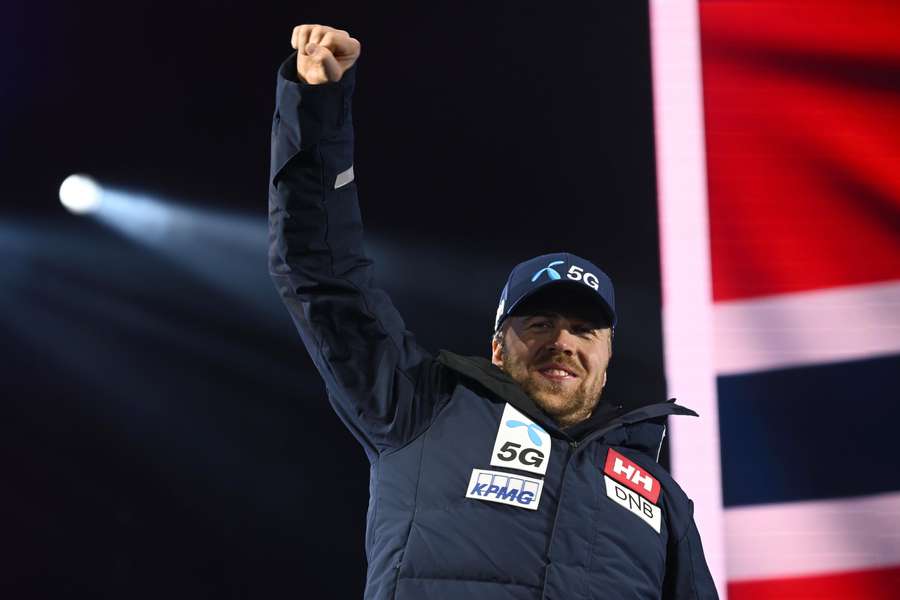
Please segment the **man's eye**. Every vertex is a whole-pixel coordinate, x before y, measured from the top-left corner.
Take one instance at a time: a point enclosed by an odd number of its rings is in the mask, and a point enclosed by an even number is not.
[[[550,326],[550,325],[549,321],[543,320],[541,321],[536,321],[532,322],[531,327],[534,328],[545,328]]]

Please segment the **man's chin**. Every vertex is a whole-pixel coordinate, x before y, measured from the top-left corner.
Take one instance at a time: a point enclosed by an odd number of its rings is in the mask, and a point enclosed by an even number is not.
[[[572,402],[569,398],[544,390],[534,390],[530,395],[537,405],[549,415],[554,416],[565,414],[570,407]]]

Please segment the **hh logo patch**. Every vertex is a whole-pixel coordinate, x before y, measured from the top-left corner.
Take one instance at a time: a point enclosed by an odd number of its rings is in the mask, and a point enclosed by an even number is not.
[[[652,527],[658,533],[660,533],[661,521],[661,509],[639,494],[625,487],[609,477],[604,475],[607,496],[615,502],[639,517]]]
[[[608,452],[604,470],[605,474],[632,490],[637,492],[655,504],[658,500],[661,488],[659,482],[636,464],[620,453],[610,448]]]
[[[467,492],[466,497],[511,505],[512,506],[534,510],[538,509],[542,488],[542,480],[495,471],[473,469]]]
[[[549,434],[522,413],[506,403],[501,419],[490,463],[491,465],[526,471],[545,476],[550,455],[551,441]]]

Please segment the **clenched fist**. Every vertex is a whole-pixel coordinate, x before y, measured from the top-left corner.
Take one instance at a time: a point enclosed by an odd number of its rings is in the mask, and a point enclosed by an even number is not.
[[[297,73],[300,78],[310,84],[319,84],[339,81],[346,70],[352,66],[360,55],[360,43],[345,31],[322,25],[304,24],[294,28],[291,43],[292,47],[297,49]]]

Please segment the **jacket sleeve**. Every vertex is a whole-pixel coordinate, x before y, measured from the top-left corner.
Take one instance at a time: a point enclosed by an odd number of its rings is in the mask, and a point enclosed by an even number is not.
[[[718,600],[718,596],[713,579],[708,568],[696,524],[691,516],[687,529],[682,536],[669,546],[667,560],[667,567],[662,598],[666,600]],[[690,505],[690,513],[693,514],[693,503],[689,501]]]
[[[269,271],[315,365],[324,380],[332,406],[373,460],[378,453],[402,445],[420,432],[431,421],[437,364],[416,342],[384,291],[372,286],[372,261],[364,254],[362,224],[353,172],[353,135],[351,103],[357,65],[347,70],[339,82],[311,86],[297,79],[294,53],[279,67],[273,124],[269,197]]]

